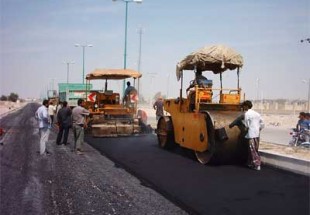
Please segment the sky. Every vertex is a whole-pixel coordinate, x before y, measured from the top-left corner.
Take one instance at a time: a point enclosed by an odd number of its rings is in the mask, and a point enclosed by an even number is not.
[[[247,99],[307,99],[310,76],[310,43],[300,41],[310,37],[310,0],[219,0],[215,1],[197,0],[144,0],[140,5],[135,2],[128,2],[127,55],[127,68],[138,70],[139,66],[142,77],[140,83],[140,92],[145,98],[149,98],[157,92],[172,98],[178,96],[181,83],[177,81],[175,73],[176,64],[192,52],[209,45],[224,44],[234,49],[243,56],[244,65],[240,73],[240,86]],[[83,47],[75,47],[74,44],[93,45],[84,49],[85,75],[97,68],[124,68],[125,16],[125,1],[104,0],[0,0],[0,95],[8,95],[12,92],[16,93],[22,98],[40,98],[50,89],[57,89],[58,83],[66,83],[68,77],[70,83],[83,83]],[[237,76],[235,71],[228,71],[223,74],[223,87],[237,87]],[[195,76],[193,71],[184,71],[184,89]],[[219,86],[219,77],[204,71],[205,76],[213,80],[214,87]],[[122,80],[109,85],[116,91],[122,91]],[[95,89],[103,89],[104,82],[97,81],[93,84]],[[69,65],[69,75],[67,75],[67,66],[66,62],[75,62]],[[143,34],[138,34],[140,28]]]

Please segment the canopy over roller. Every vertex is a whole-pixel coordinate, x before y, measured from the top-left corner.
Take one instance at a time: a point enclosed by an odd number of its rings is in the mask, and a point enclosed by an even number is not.
[[[243,59],[241,55],[231,48],[224,45],[215,45],[211,46],[206,46],[194,52],[187,56],[181,61],[177,64],[176,71],[177,79],[179,80],[182,74],[182,70],[192,70],[196,69],[198,71],[211,71],[216,74],[223,72],[228,69],[233,70],[237,68],[241,68],[243,65]]]

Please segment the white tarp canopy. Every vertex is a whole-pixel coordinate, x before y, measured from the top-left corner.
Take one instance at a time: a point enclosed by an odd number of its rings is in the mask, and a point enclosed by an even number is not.
[[[223,72],[228,69],[233,70],[237,68],[241,68],[243,65],[243,57],[233,49],[224,45],[215,45],[211,46],[206,46],[202,48],[197,51],[193,52],[182,60],[182,61],[177,64],[176,73],[178,81],[181,76],[183,70],[211,71],[216,74]]]

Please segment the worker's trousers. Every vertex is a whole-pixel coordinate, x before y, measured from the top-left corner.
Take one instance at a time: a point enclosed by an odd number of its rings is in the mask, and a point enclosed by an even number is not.
[[[49,137],[50,129],[46,128],[39,128],[40,140],[40,153],[41,155],[45,153],[46,151],[46,144],[48,140]]]
[[[84,142],[84,127],[80,125],[74,124],[73,126],[74,138],[75,142],[74,140],[74,148],[75,150],[78,149],[82,150],[82,146]]]

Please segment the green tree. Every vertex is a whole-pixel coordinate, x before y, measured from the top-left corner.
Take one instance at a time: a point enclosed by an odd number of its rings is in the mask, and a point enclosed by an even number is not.
[[[7,101],[8,99],[8,97],[4,95],[3,94],[0,98],[1,101]]]
[[[11,93],[8,97],[8,100],[14,102],[16,102],[17,101],[19,96],[17,96],[19,95],[15,93]]]

